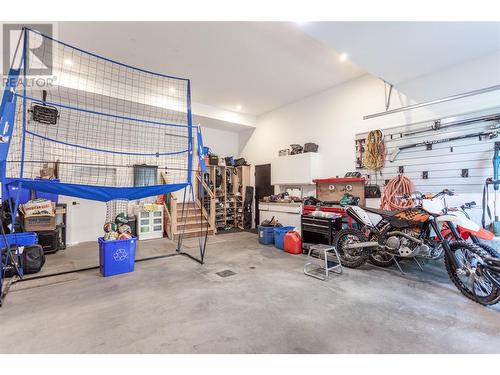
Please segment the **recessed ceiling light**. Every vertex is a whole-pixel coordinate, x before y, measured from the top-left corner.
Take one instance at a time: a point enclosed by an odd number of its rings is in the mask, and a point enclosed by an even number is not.
[[[170,93],[175,93],[176,89],[174,87],[170,87],[169,90]]]
[[[239,110],[243,109],[242,108],[242,107],[239,103],[237,106],[236,104],[236,109]]]
[[[65,59],[64,60],[64,64],[70,66],[74,65],[73,64],[73,61],[67,58]]]
[[[347,60],[348,56],[348,54],[344,52],[345,53],[341,53],[339,57],[339,59],[341,62],[345,62]]]

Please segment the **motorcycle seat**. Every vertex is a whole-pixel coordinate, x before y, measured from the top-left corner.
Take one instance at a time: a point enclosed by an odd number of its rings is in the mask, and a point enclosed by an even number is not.
[[[397,211],[393,211],[378,209],[377,208],[363,207],[363,208],[365,211],[373,213],[379,215],[383,217],[391,217],[397,213]]]

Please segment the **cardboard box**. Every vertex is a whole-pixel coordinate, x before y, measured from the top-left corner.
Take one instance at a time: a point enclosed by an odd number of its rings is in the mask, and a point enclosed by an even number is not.
[[[56,216],[35,216],[33,217],[28,217],[24,218],[24,231],[41,231],[54,230],[56,227]]]

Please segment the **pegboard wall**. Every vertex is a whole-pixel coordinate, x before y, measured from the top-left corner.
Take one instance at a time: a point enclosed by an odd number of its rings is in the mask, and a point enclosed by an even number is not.
[[[356,158],[356,168],[362,175],[367,176],[370,183],[384,186],[387,181],[402,172],[413,181],[417,191],[428,192],[435,192],[447,188],[459,193],[481,193],[484,185],[485,179],[493,175],[492,161],[495,142],[500,142],[500,106],[485,111],[464,114],[438,119],[383,129],[386,148],[386,158],[384,168],[378,172],[364,168],[361,161],[360,146],[364,146],[368,132],[360,133],[355,135]],[[487,135],[470,137],[401,150],[392,162],[389,160],[395,149],[414,144],[425,142],[433,142],[451,138],[467,136],[474,134],[495,132],[499,130],[498,137],[491,138]],[[477,120],[467,124],[448,126],[453,123],[462,122],[472,119]],[[486,116],[490,120],[483,120]]]

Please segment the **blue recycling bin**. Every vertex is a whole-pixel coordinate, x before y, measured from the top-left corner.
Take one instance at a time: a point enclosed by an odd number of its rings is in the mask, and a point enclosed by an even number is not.
[[[105,241],[103,237],[98,237],[99,248],[100,270],[101,275],[105,277],[111,276],[124,273],[133,272],[135,264],[135,257],[137,238],[133,237],[129,239]]]

